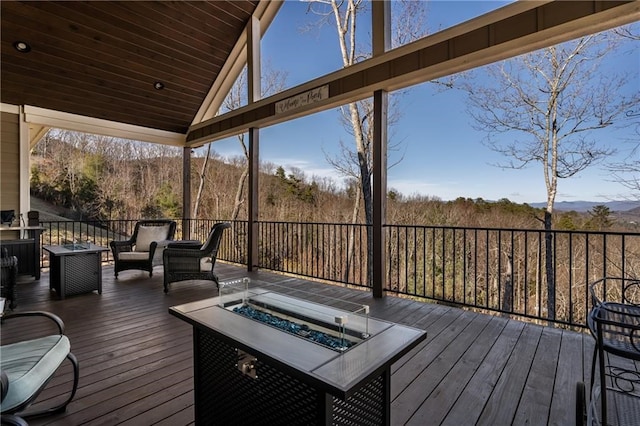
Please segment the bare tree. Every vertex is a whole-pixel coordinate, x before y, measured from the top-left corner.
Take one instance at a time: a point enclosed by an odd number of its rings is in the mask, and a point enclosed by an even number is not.
[[[620,36],[624,38],[628,38],[628,39],[637,41],[640,40],[640,32],[638,27],[633,25],[624,26],[614,29],[613,31]]]
[[[571,177],[610,156],[616,150],[598,142],[594,135],[597,130],[624,124],[623,118],[626,111],[638,104],[638,94],[624,95],[624,86],[628,80],[628,75],[602,75],[598,70],[604,58],[619,46],[619,38],[613,31],[588,36],[488,66],[486,70],[487,82],[480,83],[469,80],[459,86],[468,92],[469,111],[476,129],[486,133],[485,142],[489,148],[505,156],[507,161],[498,165],[504,168],[520,169],[535,163],[540,164],[546,188],[547,198],[543,221],[546,232],[552,230],[552,217],[559,179]],[[547,307],[549,318],[555,318],[555,286],[552,233],[545,234],[545,264],[547,284]]]
[[[247,103],[247,69],[245,67],[232,87],[229,93],[225,99],[221,108],[221,112],[231,111],[236,109]],[[273,69],[267,61],[262,73],[263,77],[261,83],[261,95],[264,97],[280,91],[284,88],[287,76],[287,72]],[[244,203],[244,195],[246,183],[249,172],[249,154],[244,133],[237,136],[246,161],[246,165],[238,181],[233,209],[230,220],[236,220],[239,215],[241,207]],[[211,156],[211,143],[208,143],[206,153],[199,176],[199,187],[194,205],[193,218],[197,217],[198,211],[204,188],[204,184],[208,165],[208,161]]]
[[[198,189],[194,203],[192,218],[197,218],[201,203],[203,194],[206,175],[206,172],[208,168],[209,161],[211,157],[212,150],[211,149],[211,143],[208,143],[205,156],[198,177]]]
[[[357,222],[361,205],[360,195],[364,205],[365,224],[373,224],[372,163],[373,121],[373,103],[370,99],[357,102],[352,102],[340,108],[341,118],[344,127],[354,138],[355,150],[350,149],[341,141],[341,157],[327,158],[328,162],[345,177],[358,179],[360,186],[357,191],[360,196],[354,200],[352,219],[353,223]],[[348,67],[370,57],[370,53],[360,51],[357,46],[356,32],[358,16],[368,7],[368,3],[361,0],[308,0],[309,10],[320,18],[314,25],[319,26],[333,22],[336,28],[343,67]],[[403,0],[394,3],[395,12],[393,18],[392,44],[396,46],[415,40],[426,35],[426,28],[424,24],[425,10],[424,2]],[[367,279],[371,280],[373,265],[372,229],[368,227],[367,236]],[[398,118],[397,109],[392,108],[388,118],[390,123]],[[349,248],[353,246],[353,233],[350,237]],[[344,274],[349,274],[349,265]],[[348,258],[348,265],[352,263]],[[352,250],[349,256],[353,256]]]
[[[640,200],[640,109],[636,109],[627,111],[626,116],[632,122],[635,127],[633,138],[629,142],[632,147],[628,155],[621,161],[613,162],[607,165],[607,169],[612,173],[613,180],[619,183],[632,192],[627,198],[636,200]]]

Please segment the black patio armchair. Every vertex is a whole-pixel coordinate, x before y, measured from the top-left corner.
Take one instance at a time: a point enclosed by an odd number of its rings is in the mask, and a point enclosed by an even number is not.
[[[217,287],[219,284],[218,278],[214,273],[214,268],[223,232],[223,231],[231,226],[229,223],[221,222],[214,225],[211,229],[207,239],[204,244],[189,242],[175,242],[169,244],[163,253],[164,281],[164,292],[169,293],[169,283],[188,280],[207,280],[215,282]]]
[[[156,219],[154,220],[142,220],[137,222],[135,226],[134,231],[130,239],[121,241],[111,241],[110,244],[114,259],[114,272],[116,279],[120,271],[135,269],[149,272],[150,278],[153,274],[153,267],[162,263],[162,251],[170,241],[174,238],[176,227],[176,221],[165,219]]]

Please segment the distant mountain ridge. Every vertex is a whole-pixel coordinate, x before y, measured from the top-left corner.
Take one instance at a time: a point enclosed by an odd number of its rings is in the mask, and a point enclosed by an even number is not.
[[[586,212],[592,210],[593,207],[599,205],[603,205],[609,208],[613,212],[624,212],[640,208],[640,201],[619,200],[619,201],[600,202],[594,201],[566,201],[556,202],[553,209],[560,211],[567,211]],[[527,203],[531,206],[537,208],[542,208],[546,207],[546,203],[542,202],[536,203]]]

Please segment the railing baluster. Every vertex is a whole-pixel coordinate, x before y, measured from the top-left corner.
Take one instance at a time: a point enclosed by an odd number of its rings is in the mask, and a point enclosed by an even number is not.
[[[529,313],[528,301],[529,301],[528,281],[529,273],[528,268],[529,254],[528,233],[524,231],[523,254],[523,266],[524,270],[523,291],[524,305],[523,307],[525,315]]]

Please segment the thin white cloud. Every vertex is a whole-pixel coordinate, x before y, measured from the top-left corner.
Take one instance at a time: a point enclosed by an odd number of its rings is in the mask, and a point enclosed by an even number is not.
[[[444,199],[449,199],[448,194],[455,192],[454,188],[458,187],[459,183],[455,181],[431,182],[427,182],[418,180],[404,179],[390,179],[387,186],[407,196],[417,195],[428,196],[435,196]]]
[[[338,185],[342,184],[343,179],[336,171],[336,170],[330,167],[325,167],[303,159],[295,158],[277,158],[265,160],[267,161],[281,166],[288,172],[295,168],[301,170],[309,180],[314,177],[331,179]]]

